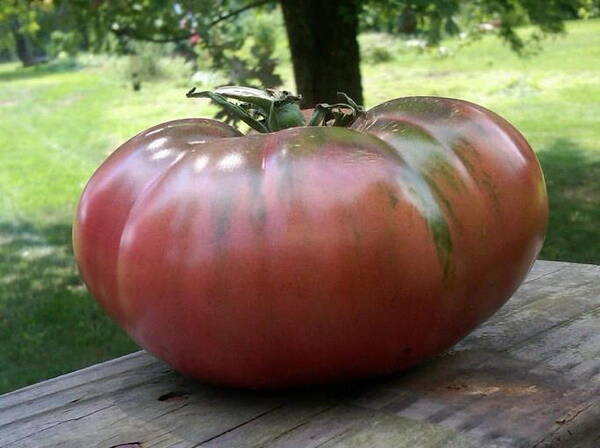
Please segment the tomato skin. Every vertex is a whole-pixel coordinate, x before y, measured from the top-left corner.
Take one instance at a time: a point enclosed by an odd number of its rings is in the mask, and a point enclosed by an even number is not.
[[[123,318],[121,311],[122,302],[119,298],[117,283],[117,258],[122,231],[132,206],[140,193],[186,152],[201,142],[209,141],[213,139],[241,135],[237,131],[229,126],[214,120],[198,119],[183,119],[157,125],[140,133],[119,147],[97,170],[87,184],[79,203],[73,227],[73,238],[74,250],[80,272],[90,292],[110,316],[119,321]]]
[[[119,148],[92,177],[81,198],[74,226],[74,249],[81,273],[92,294],[137,343],[185,374],[214,383],[241,387],[266,388],[322,382],[401,370],[448,348],[496,311],[520,285],[542,246],[547,220],[547,200],[543,176],[534,154],[524,139],[508,122],[480,107],[460,100],[426,97],[396,99],[373,108],[350,129],[313,127],[293,128],[269,134],[241,136],[234,129],[211,120],[179,120],[146,131]],[[166,131],[170,140],[156,143]]]

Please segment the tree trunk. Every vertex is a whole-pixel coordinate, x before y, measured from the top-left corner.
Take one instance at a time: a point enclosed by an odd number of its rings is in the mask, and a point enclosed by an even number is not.
[[[397,30],[400,34],[405,34],[409,35],[417,33],[417,21],[416,12],[414,8],[411,4],[407,4],[403,9],[398,19]]]
[[[24,67],[30,66],[34,64],[35,60],[32,43],[29,37],[20,31],[18,22],[16,20],[12,20],[10,27],[15,42],[16,52],[19,59],[22,63]]]
[[[77,25],[79,36],[80,34],[81,40],[79,47],[79,50],[83,51],[88,52],[90,48],[90,41],[88,29],[87,24],[84,20],[80,20]]]
[[[357,36],[360,0],[281,0],[282,7],[291,53],[297,90],[303,97],[303,107],[310,107],[322,102],[333,103],[339,101],[336,94],[339,90],[347,94],[360,104],[363,103]]]

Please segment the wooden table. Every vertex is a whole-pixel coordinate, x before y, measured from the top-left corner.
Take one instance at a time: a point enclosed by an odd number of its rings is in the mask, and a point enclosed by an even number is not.
[[[142,351],[0,396],[0,448],[50,447],[107,448],[129,443],[131,447],[394,447],[600,447],[600,266],[539,261],[515,296],[493,318],[445,354],[403,374],[310,390],[262,393],[214,388],[184,378]]]

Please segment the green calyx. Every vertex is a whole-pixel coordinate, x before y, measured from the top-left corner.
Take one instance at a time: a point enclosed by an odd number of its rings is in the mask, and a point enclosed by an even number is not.
[[[286,91],[279,91],[271,89],[263,90],[248,87],[232,86],[225,86],[212,91],[197,91],[194,87],[185,95],[189,98],[209,98],[224,109],[227,114],[242,121],[257,131],[262,133],[275,132],[287,128],[305,126],[350,126],[365,111],[344,93],[337,93],[345,102],[338,103],[331,105],[323,103],[316,106],[311,117],[307,123],[299,106],[301,98]]]

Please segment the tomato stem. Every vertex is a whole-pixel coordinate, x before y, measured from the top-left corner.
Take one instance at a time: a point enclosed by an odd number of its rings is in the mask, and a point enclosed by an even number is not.
[[[225,109],[230,114],[244,122],[254,129],[262,133],[270,132],[269,131],[266,126],[260,121],[251,116],[243,107],[231,102],[227,100],[225,96],[215,92],[206,91],[196,92],[194,87],[185,96],[189,98],[199,98],[204,97],[209,98],[214,102]]]
[[[325,103],[317,104],[310,120],[310,123],[315,126],[321,125],[326,126],[331,126],[348,127],[360,116],[365,114],[365,111],[363,107],[359,105],[346,94],[342,92],[336,93],[346,102],[342,102],[331,105]]]
[[[241,120],[252,128],[261,133],[273,132],[291,127],[310,126],[338,126],[345,127],[349,126],[361,115],[365,113],[364,109],[343,92],[337,92],[344,102],[331,105],[325,103],[317,104],[310,119],[306,122],[299,105],[301,97],[286,91],[278,91],[273,89],[261,90],[247,87],[233,86],[220,87],[214,91],[198,91],[194,88],[187,92],[186,97],[191,98],[209,98],[224,109],[225,113],[235,120]]]

